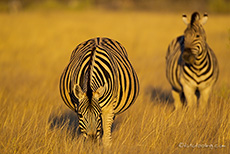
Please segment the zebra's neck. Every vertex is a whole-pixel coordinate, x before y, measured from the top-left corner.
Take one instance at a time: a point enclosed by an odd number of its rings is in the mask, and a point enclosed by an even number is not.
[[[193,65],[196,69],[197,68],[201,69],[204,64],[208,61],[209,61],[208,56],[208,49],[206,44],[205,47],[201,49],[197,56],[196,55],[195,61]]]
[[[92,91],[91,87],[93,72],[95,60],[96,54],[95,55],[96,51],[96,47],[93,47],[91,52],[88,69],[87,74],[87,96],[90,98],[92,98]]]
[[[198,52],[200,53],[196,56],[194,63],[192,64],[185,64],[185,67],[184,72],[186,69],[186,67],[190,70],[198,77],[203,76],[201,75],[208,71],[209,71],[211,63],[210,60],[210,53],[209,53],[207,45],[206,46],[202,51]]]

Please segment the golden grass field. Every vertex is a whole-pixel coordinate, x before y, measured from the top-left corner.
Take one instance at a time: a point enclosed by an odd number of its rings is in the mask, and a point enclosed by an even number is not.
[[[172,113],[173,101],[170,90],[170,86],[165,77],[165,58],[167,47],[171,40],[182,33],[186,27],[181,18],[181,13],[127,12],[85,11],[66,11],[54,12],[28,11],[15,14],[0,13],[0,143],[0,154],[6,154],[17,153],[48,154],[115,153],[123,154],[128,153],[211,153],[230,153],[230,68],[230,15],[209,14],[209,19],[205,27],[207,35],[207,41],[216,54],[219,61],[220,73],[218,81],[213,91],[208,108],[204,112],[192,110]],[[130,60],[138,75],[141,88],[140,94],[135,104],[125,112],[116,117],[112,130],[112,145],[110,151],[97,146],[91,143],[84,143],[82,138],[77,131],[77,117],[63,102],[59,93],[59,79],[61,74],[68,62],[72,51],[79,43],[96,36],[104,36],[112,38],[122,43],[127,50]],[[188,12],[189,17],[192,12]]]

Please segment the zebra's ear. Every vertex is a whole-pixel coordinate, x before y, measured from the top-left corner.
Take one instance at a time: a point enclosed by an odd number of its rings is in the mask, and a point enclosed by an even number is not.
[[[108,86],[106,82],[104,85],[104,86],[99,87],[94,93],[93,91],[93,94],[94,98],[98,99],[103,96],[103,95],[105,92]]]
[[[206,13],[204,13],[203,17],[200,21],[200,22],[202,25],[206,24],[206,23],[208,19],[208,14]]]
[[[189,19],[188,21],[187,15],[183,14],[182,17],[183,22],[187,25],[189,24]]]
[[[73,91],[76,98],[81,99],[84,97],[84,94],[81,87],[79,85],[75,84],[73,88]]]

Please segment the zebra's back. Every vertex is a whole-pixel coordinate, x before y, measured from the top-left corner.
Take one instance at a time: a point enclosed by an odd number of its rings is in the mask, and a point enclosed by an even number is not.
[[[61,95],[63,99],[67,106],[73,110],[76,110],[76,106],[78,101],[74,95],[72,90],[74,85],[78,84],[83,87],[83,91],[87,91],[87,87],[88,83],[85,82],[90,82],[90,88],[94,91],[107,83],[108,87],[103,97],[99,98],[99,105],[103,108],[113,103],[114,109],[114,114],[120,113],[126,110],[136,99],[139,92],[139,84],[138,80],[137,75],[128,59],[127,53],[124,47],[118,42],[109,38],[105,38],[97,37],[84,42],[78,45],[72,53],[69,64],[64,71],[61,78],[60,83],[60,89]]]

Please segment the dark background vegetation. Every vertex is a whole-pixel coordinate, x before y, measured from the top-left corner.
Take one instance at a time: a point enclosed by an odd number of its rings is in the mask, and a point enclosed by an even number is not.
[[[187,11],[191,11],[195,10],[212,12],[219,13],[230,13],[230,0],[189,0],[191,1],[183,0],[0,0],[0,12],[15,12],[24,10],[45,9],[49,10],[56,9],[68,9],[72,10],[93,9],[97,9],[120,10],[135,10],[156,11],[160,11],[175,12],[187,10]]]

